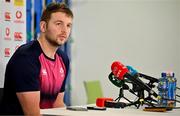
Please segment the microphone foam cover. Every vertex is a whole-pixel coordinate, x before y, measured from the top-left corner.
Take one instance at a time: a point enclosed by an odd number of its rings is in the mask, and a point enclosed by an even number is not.
[[[123,80],[124,78],[124,76],[128,71],[127,67],[122,64],[121,62],[117,61],[116,61],[112,63],[111,68],[111,69],[113,73],[118,79]]]
[[[113,101],[113,98],[107,98],[103,97],[101,98],[97,98],[96,101],[96,106],[101,107],[105,107],[105,101]]]

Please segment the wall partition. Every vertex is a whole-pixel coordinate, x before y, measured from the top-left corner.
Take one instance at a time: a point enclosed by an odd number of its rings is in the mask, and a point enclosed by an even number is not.
[[[4,78],[5,68],[8,61],[16,49],[21,45],[26,42],[26,4],[25,0],[1,0],[0,3],[0,88],[2,88],[4,83]],[[20,68],[19,70],[21,70]]]

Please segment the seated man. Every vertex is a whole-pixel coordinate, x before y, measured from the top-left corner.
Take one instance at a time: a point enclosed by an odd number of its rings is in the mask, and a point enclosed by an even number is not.
[[[55,3],[50,3],[47,7],[43,12],[40,23],[40,28],[41,32],[39,38],[22,46],[18,48],[9,61],[6,68],[5,76],[4,91],[2,101],[0,107],[0,114],[17,115],[40,115],[40,108],[45,108],[64,107],[64,100],[63,102],[65,87],[65,82],[67,77],[69,66],[69,60],[67,56],[63,51],[58,48],[61,46],[68,40],[72,26],[72,22],[73,16],[72,12],[65,4]]]

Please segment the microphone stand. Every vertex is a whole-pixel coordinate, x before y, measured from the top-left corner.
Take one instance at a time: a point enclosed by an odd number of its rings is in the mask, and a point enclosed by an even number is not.
[[[124,90],[129,90],[128,84],[127,86],[123,80],[122,79],[123,83],[122,86],[119,90],[119,94],[118,98],[115,99],[115,102],[116,100],[119,104],[122,97],[123,98],[129,102],[131,104],[133,104],[133,102],[128,99],[124,96]],[[128,104],[125,106],[130,106]],[[135,103],[134,105],[137,107]]]
[[[155,99],[152,98],[150,93],[148,93],[148,97],[145,98],[144,95],[145,97],[144,93],[144,89],[143,89],[136,85],[134,85],[132,90],[135,92],[136,92],[138,93],[133,95],[136,95],[138,98],[139,99],[135,101],[130,103],[131,104],[126,105],[129,106],[134,105],[138,108],[137,109],[141,106],[140,105],[146,104],[152,106],[153,106],[155,105],[151,102]]]
[[[151,94],[148,92],[148,96],[144,99],[147,100],[148,100],[148,101],[157,103],[157,100],[153,99]],[[152,88],[154,88],[153,82],[151,80],[147,85]]]
[[[143,105],[144,103],[144,90],[142,90],[140,89],[137,93],[137,95],[135,94],[138,98],[139,99],[135,101],[130,103],[131,104],[126,105],[128,106],[135,105],[137,109],[141,106],[139,105]]]
[[[151,88],[154,88],[156,86],[152,84],[156,82],[157,83],[158,83],[158,79],[155,78],[141,73],[138,73],[138,76],[143,78],[150,81],[149,82],[149,83],[146,84]],[[153,102],[157,103],[157,100],[153,99],[149,91],[148,93],[148,95],[145,99],[144,97],[144,101],[146,101],[150,104],[153,105],[152,101]]]

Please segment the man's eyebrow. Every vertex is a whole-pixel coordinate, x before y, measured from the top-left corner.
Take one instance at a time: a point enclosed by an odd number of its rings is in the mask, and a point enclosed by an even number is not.
[[[56,20],[55,23],[61,22],[62,23],[64,22],[61,20]],[[68,25],[72,25],[71,21],[70,23],[69,21]]]
[[[57,20],[54,22],[64,22],[61,20]]]

